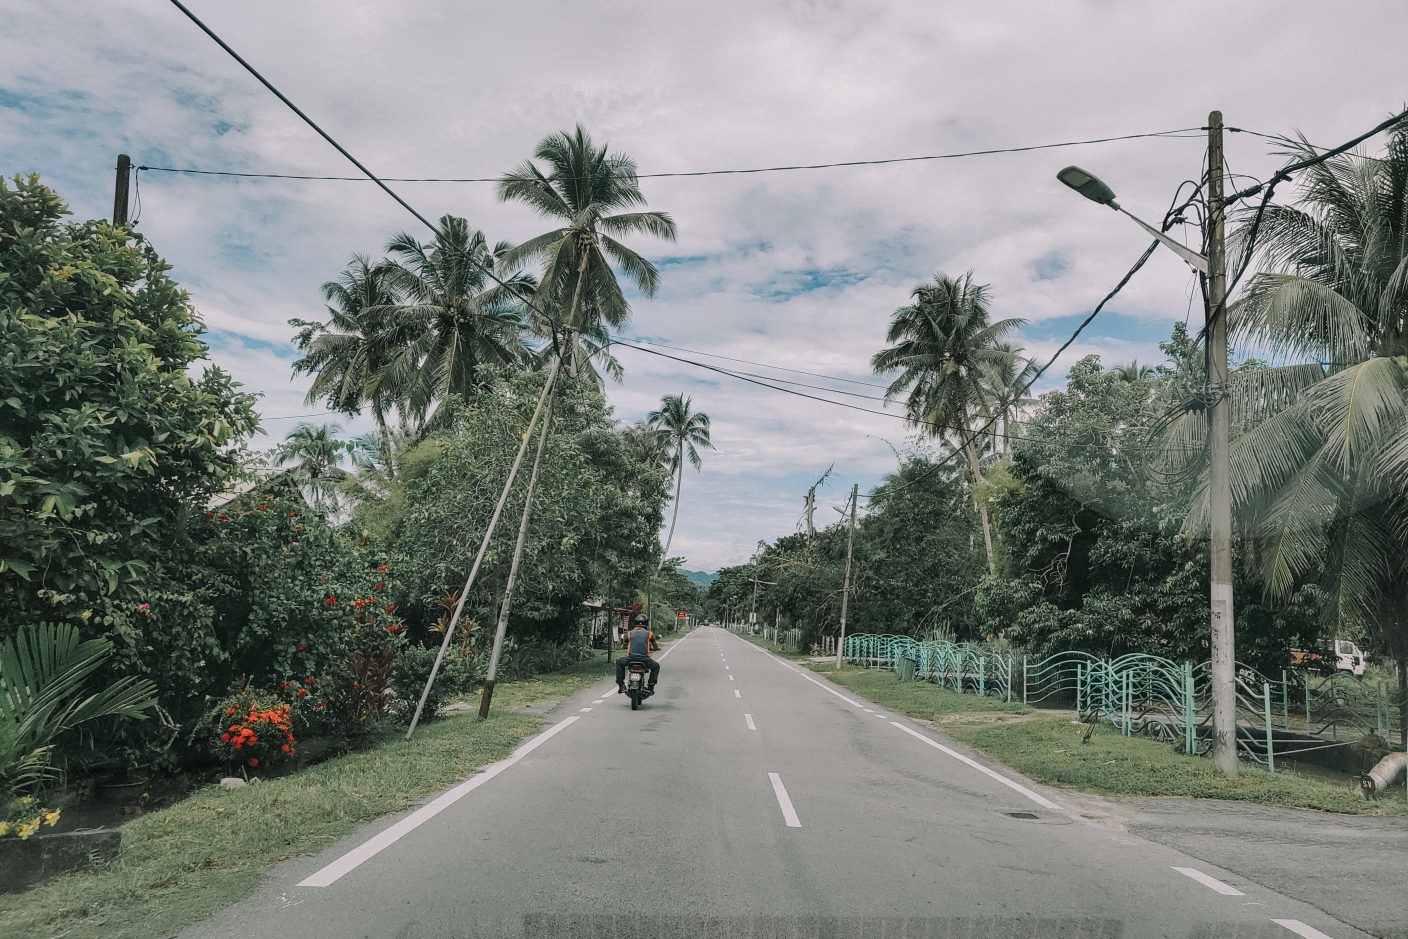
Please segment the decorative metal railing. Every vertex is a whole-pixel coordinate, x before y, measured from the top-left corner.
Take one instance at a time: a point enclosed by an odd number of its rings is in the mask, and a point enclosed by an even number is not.
[[[1211,733],[1210,665],[1141,654],[1102,658],[1081,652],[1063,652],[1038,660],[974,644],[918,640],[905,636],[862,634],[845,637],[845,660],[867,667],[889,669],[957,691],[1021,702],[1038,707],[1072,709],[1080,721],[1106,721],[1126,735],[1139,734],[1167,740],[1186,753],[1199,754],[1209,750]],[[1326,676],[1286,670],[1276,681],[1245,665],[1237,664],[1237,745],[1250,759],[1274,771],[1275,760],[1337,746],[1373,733],[1386,737],[1399,731],[1396,685],[1377,679],[1367,681],[1343,674]]]

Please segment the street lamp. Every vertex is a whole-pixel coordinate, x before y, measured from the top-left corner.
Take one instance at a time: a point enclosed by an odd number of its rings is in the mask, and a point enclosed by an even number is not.
[[[1230,411],[1226,396],[1228,376],[1223,129],[1222,112],[1213,110],[1208,118],[1206,257],[1173,240],[1121,209],[1112,190],[1095,176],[1073,165],[1058,172],[1058,180],[1092,201],[1122,211],[1206,278],[1207,393],[1212,403],[1208,406],[1208,505],[1210,572],[1210,688],[1213,708],[1212,735],[1214,765],[1226,776],[1237,776],[1235,624],[1234,616],[1230,460]]]
[[[1194,270],[1206,276],[1209,272],[1208,259],[1141,220],[1121,207],[1116,200],[1115,194],[1108,185],[1087,171],[1073,165],[1065,168],[1057,174],[1058,180],[1091,201],[1107,206],[1125,215],[1188,263]]]

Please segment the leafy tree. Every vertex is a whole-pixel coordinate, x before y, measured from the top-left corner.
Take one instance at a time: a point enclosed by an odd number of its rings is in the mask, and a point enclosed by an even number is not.
[[[12,635],[22,624],[44,621],[73,623],[89,635],[106,632],[114,642],[118,666],[131,669],[152,655],[151,621],[138,607],[155,592],[186,589],[167,574],[168,563],[192,550],[192,519],[240,470],[240,455],[230,447],[257,429],[254,400],[223,372],[207,363],[202,326],[185,292],[166,275],[169,268],[140,236],[102,221],[63,223],[66,205],[34,176],[16,177],[12,186],[0,179],[0,603],[6,608],[2,632]]]
[[[662,400],[660,409],[647,414],[646,423],[658,431],[660,443],[669,451],[673,451],[670,460],[676,473],[676,484],[670,529],[656,570],[663,566],[668,555],[678,514],[685,459],[699,471],[703,465],[696,447],[713,447],[710,438],[710,420],[707,413],[692,411],[692,400],[682,394],[666,395]]]
[[[973,283],[971,272],[960,280],[941,273],[930,283],[920,285],[912,291],[913,302],[894,311],[885,341],[894,344],[872,356],[872,366],[878,375],[898,374],[886,390],[886,399],[905,395],[908,421],[936,436],[954,434],[960,442],[974,484],[973,497],[981,519],[990,572],[997,572],[982,469],[977,448],[970,435],[977,421],[991,417],[996,373],[1011,368],[1018,354],[1002,341],[1025,322],[1017,318],[991,322],[989,287]]]

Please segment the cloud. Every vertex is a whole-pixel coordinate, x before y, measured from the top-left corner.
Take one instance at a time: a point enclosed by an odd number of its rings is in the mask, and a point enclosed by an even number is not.
[[[1310,0],[1144,4],[1018,2],[921,4],[731,0],[705,4],[523,2],[474,10],[446,0],[408,4],[255,1],[234,6],[203,0],[192,8],[374,171],[397,176],[494,176],[522,162],[544,134],[582,123],[649,173],[910,156],[1201,126],[1213,106],[1233,125],[1277,134],[1300,128],[1318,143],[1344,140],[1401,106],[1400,58],[1408,26],[1392,1],[1357,3],[1354,16]],[[1182,181],[1200,176],[1204,142],[1195,130],[1190,136],[901,165],[644,181],[650,202],[679,221],[679,243],[637,245],[662,265],[665,286],[655,300],[637,299],[629,336],[866,382],[890,313],[933,272],[974,273],[993,288],[997,313],[1029,320],[1028,348],[1047,355],[1125,272],[1147,242],[1131,223],[1068,192],[1053,175],[1070,162],[1098,172],[1136,215],[1157,220]],[[116,153],[147,165],[348,176],[352,168],[172,7],[122,0],[85,7],[24,0],[10,4],[0,54],[0,170],[42,172],[84,217],[108,214]],[[377,254],[395,231],[418,231],[416,221],[370,183],[232,179],[142,172],[140,227],[169,260],[211,327],[215,360],[264,396],[269,414],[303,414],[303,380],[291,381],[288,319],[321,316],[320,289],[356,251]],[[832,408],[624,349],[627,383],[608,392],[621,418],[638,419],[666,393],[685,389],[713,418],[719,448],[687,482],[674,548],[697,570],[745,560],[758,539],[792,530],[804,487],[833,460],[845,480],[872,486],[895,462],[883,439],[904,440],[901,421]],[[1188,269],[1162,249],[1056,367],[1054,381],[1081,354],[1158,361],[1157,342],[1190,313]],[[462,215],[494,239],[523,240],[544,223],[483,184],[396,183],[425,216]],[[1228,153],[1234,171],[1264,177],[1279,161],[1257,137],[1229,134]]]

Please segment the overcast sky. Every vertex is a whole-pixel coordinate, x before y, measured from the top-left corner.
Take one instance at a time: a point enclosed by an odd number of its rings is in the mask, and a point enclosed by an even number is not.
[[[193,11],[374,171],[389,176],[496,176],[526,159],[542,136],[580,124],[651,173],[906,157],[1198,127],[1219,107],[1228,125],[1335,145],[1378,123],[1408,100],[1408,15],[1400,2],[1178,2],[533,2],[188,2]],[[1065,190],[1054,173],[1073,162],[1101,175],[1129,210],[1157,222],[1181,181],[1198,176],[1206,138],[1197,131],[1185,138],[1154,138],[1026,153],[883,166],[642,181],[650,205],[676,218],[678,243],[634,242],[664,273],[658,297],[637,300],[625,336],[863,382],[893,309],[936,270],[991,284],[997,314],[1028,319],[1022,338],[1030,353],[1048,356],[1121,276],[1148,241],[1130,222]],[[351,175],[352,168],[165,0],[5,0],[0,46],[0,172],[40,172],[83,218],[111,215],[114,158],[126,151],[136,164],[249,172]],[[197,177],[142,172],[139,227],[171,263],[208,325],[213,359],[262,396],[268,447],[305,414],[306,379],[292,379],[289,318],[320,318],[320,289],[356,251],[377,255],[393,232],[425,234],[414,219],[370,183]],[[624,348],[625,383],[607,392],[619,419],[638,420],[667,393],[683,391],[712,418],[716,448],[687,479],[673,551],[704,571],[746,560],[758,541],[794,531],[807,485],[834,461],[839,477],[822,495],[838,505],[853,482],[873,487],[907,445],[904,423],[781,394]],[[1161,250],[1050,373],[1055,383],[1081,354],[1098,353],[1106,363],[1160,360],[1157,343],[1192,312],[1193,281],[1181,261]],[[397,188],[424,216],[461,215],[494,240],[523,240],[547,227],[525,207],[496,203],[491,184],[398,183]],[[1232,171],[1264,176],[1280,162],[1263,138],[1232,133],[1226,147]],[[771,375],[869,394],[880,390],[771,371]]]

